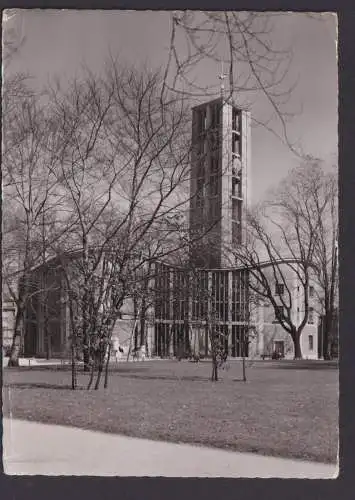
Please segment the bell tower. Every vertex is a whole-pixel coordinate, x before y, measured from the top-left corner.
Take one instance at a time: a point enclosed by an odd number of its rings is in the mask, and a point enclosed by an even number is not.
[[[245,242],[245,215],[249,200],[250,185],[248,181],[251,157],[250,130],[250,112],[240,108],[229,99],[224,97],[224,87],[223,83],[225,76],[222,71],[221,78],[221,97],[194,107],[192,111],[192,155],[190,189],[191,193],[190,214],[191,260],[199,267],[214,268],[233,267],[232,248]]]

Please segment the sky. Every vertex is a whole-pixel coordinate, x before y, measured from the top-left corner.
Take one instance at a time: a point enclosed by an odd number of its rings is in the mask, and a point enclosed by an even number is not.
[[[45,10],[12,10],[3,24],[3,38],[11,31],[21,37],[25,37],[23,46],[5,69],[5,77],[18,71],[30,72],[39,88],[58,75],[62,82],[80,74],[83,62],[97,73],[101,69],[110,49],[112,53],[118,53],[126,60],[158,67],[165,64],[169,43],[170,25],[168,12],[134,11],[103,11]],[[280,47],[292,47],[294,55],[288,78],[297,80],[297,85],[289,99],[288,107],[297,112],[288,123],[288,136],[292,143],[297,143],[305,153],[318,157],[329,167],[337,162],[338,144],[337,127],[338,123],[337,59],[336,55],[337,23],[335,14],[323,14],[320,21],[300,13],[289,13],[277,17],[272,35]],[[299,160],[280,139],[261,126],[252,126],[252,161],[250,175],[252,187],[252,203],[257,202],[286,175],[289,169],[296,166]],[[217,85],[221,68],[218,63],[214,64],[209,63],[199,67],[197,78],[202,85]],[[264,101],[258,99],[251,108],[252,116],[260,122],[268,118]]]

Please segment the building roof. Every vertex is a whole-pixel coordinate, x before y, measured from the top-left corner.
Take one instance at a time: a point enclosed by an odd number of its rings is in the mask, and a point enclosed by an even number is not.
[[[221,105],[226,104],[232,105],[234,107],[242,111],[250,111],[245,107],[243,107],[237,104],[233,101],[231,97],[225,97],[219,96],[221,97],[204,102],[192,107],[192,111],[193,110],[205,107],[207,105],[215,104],[220,103]]]

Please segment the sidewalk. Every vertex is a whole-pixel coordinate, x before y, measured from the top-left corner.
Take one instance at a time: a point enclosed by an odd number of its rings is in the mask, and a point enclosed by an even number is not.
[[[57,365],[68,364],[69,362],[68,360],[64,360],[52,358],[48,360],[44,358],[19,358],[19,367],[44,366]],[[2,361],[3,359],[2,363],[3,367],[7,367],[8,363],[9,357],[7,357],[3,356]]]
[[[71,363],[70,359],[66,358],[62,359],[58,358],[52,358],[48,360],[44,358],[39,358],[31,357],[29,358],[19,358],[19,366],[22,367],[50,366],[52,365],[55,366],[70,365]],[[157,358],[146,358],[144,361],[140,360],[136,360],[131,357],[130,356],[129,363],[138,363],[153,361],[166,361],[165,359]],[[3,356],[2,361],[2,366],[7,368],[8,364],[9,357]],[[127,363],[127,353],[119,358],[119,363]],[[116,364],[115,360],[111,359],[110,364],[114,365]],[[79,366],[83,364],[82,360],[75,363]]]
[[[181,477],[265,477],[325,479],[336,478],[339,468],[333,464],[324,464],[263,456],[247,453],[240,453],[188,445],[153,441],[91,431],[68,427],[51,425],[3,418],[3,444],[4,448],[3,459],[5,473],[15,475],[85,475],[108,476],[158,476]]]

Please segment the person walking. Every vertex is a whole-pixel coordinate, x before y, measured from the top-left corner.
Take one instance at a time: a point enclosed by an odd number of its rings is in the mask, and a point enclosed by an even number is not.
[[[123,353],[123,349],[120,347],[119,343],[119,339],[116,337],[115,336],[112,340],[112,353],[115,358],[117,364],[119,360],[119,352]]]

